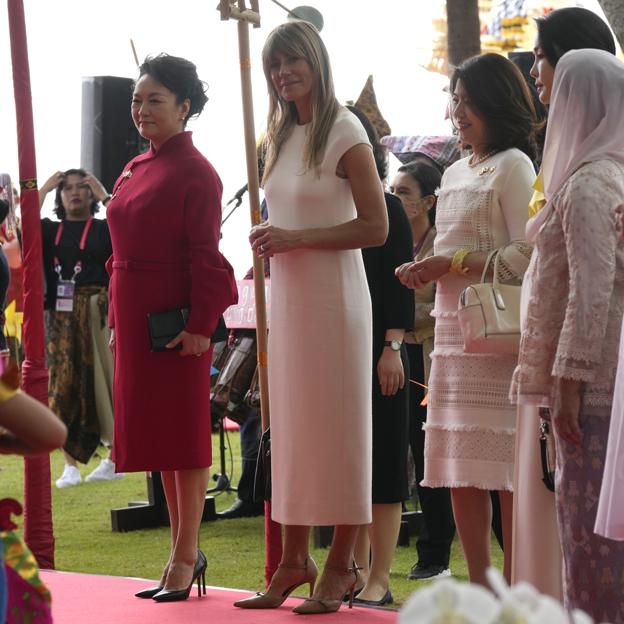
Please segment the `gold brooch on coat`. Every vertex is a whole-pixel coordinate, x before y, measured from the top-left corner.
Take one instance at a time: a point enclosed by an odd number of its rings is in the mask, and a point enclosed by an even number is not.
[[[494,172],[496,170],[496,166],[485,166],[479,170],[478,175],[481,176]]]

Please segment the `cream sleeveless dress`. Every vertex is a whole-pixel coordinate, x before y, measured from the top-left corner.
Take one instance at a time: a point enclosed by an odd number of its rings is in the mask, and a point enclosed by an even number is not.
[[[360,250],[321,250],[301,249],[277,255],[271,259],[271,301],[269,341],[269,375],[272,469],[272,517],[278,523],[296,525],[365,524],[371,522],[372,445],[371,438],[372,418],[371,411],[372,319],[370,298]],[[265,185],[269,222],[276,227],[295,230],[336,226],[354,219],[356,212],[349,182],[336,176],[336,168],[341,157],[355,145],[369,142],[361,123],[346,109],[341,109],[331,130],[320,171],[305,171],[303,156],[308,125],[294,127]]]

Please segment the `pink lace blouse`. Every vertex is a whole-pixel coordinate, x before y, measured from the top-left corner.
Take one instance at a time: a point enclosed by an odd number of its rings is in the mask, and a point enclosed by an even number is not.
[[[624,305],[624,245],[616,235],[614,210],[624,199],[624,166],[609,160],[603,160],[582,165],[569,179],[553,199],[553,210],[537,236],[534,253],[527,274],[531,287],[523,325],[518,365],[512,378],[511,399],[517,403],[549,406],[554,377],[584,381],[583,401],[585,406],[607,406],[611,404],[618,357],[618,345]]]

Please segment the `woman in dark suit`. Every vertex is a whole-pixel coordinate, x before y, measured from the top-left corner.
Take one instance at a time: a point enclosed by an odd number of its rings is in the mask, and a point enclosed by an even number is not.
[[[390,569],[397,542],[401,521],[402,501],[408,498],[407,457],[409,440],[409,365],[406,348],[403,342],[405,331],[412,328],[414,320],[414,296],[396,278],[394,269],[412,258],[413,242],[410,225],[400,200],[392,194],[385,193],[389,225],[388,237],[382,246],[365,248],[362,252],[372,305],[373,331],[373,391],[372,404],[373,426],[373,463],[372,500],[373,522],[360,528],[356,550],[356,561],[366,582],[354,602],[374,606],[392,603],[393,598],[389,588]],[[366,116],[356,107],[348,107],[359,119],[367,132],[373,150],[380,180],[387,177],[387,162],[385,148],[380,144],[376,131]]]
[[[160,602],[187,599],[194,579],[201,580],[207,565],[203,553],[198,550],[198,536],[211,462],[211,430],[209,397],[211,358],[211,337],[224,310],[238,299],[232,268],[219,251],[222,184],[213,167],[193,145],[191,133],[183,131],[189,118],[199,115],[207,99],[193,64],[184,59],[163,54],[144,60],[133,92],[132,115],[138,131],[151,142],[150,150],[130,161],[117,181],[107,210],[114,254],[107,264],[111,272],[109,325],[114,329],[111,342],[115,357],[114,397],[115,421],[114,454],[118,471],[161,471],[171,526],[171,552],[158,586],[136,594]],[[146,316],[182,308],[191,309],[184,330],[167,345],[168,352],[151,352]]]

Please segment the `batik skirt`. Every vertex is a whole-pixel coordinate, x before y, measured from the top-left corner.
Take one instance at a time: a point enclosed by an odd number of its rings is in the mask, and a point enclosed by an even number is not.
[[[107,292],[105,287],[94,285],[75,288],[73,312],[59,312],[50,310],[46,312],[47,340],[47,361],[49,372],[49,406],[61,419],[67,427],[68,435],[64,450],[77,461],[87,463],[100,443],[100,427],[96,407],[94,373],[94,353],[91,327],[90,298],[97,294],[101,318],[95,318],[94,322],[104,323],[106,318]]]

